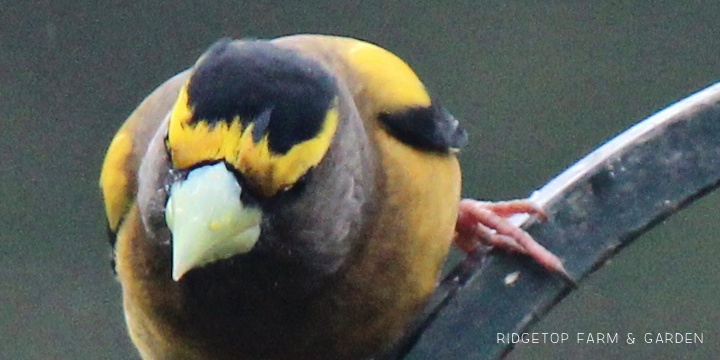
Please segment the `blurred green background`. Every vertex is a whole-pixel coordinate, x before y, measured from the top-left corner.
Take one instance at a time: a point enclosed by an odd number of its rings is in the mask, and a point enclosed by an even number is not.
[[[604,141],[638,121],[720,79],[720,4],[714,1],[477,1],[439,2],[337,1],[274,2],[210,1],[206,2],[48,1],[3,1],[0,5],[0,263],[0,359],[138,359],[124,330],[119,288],[110,271],[103,210],[96,182],[106,147],[123,120],[155,86],[190,65],[209,44],[223,36],[269,38],[291,33],[325,33],[357,37],[383,45],[409,62],[436,96],[465,124],[473,142],[462,154],[465,196],[496,200],[525,196]],[[644,236],[592,276],[533,329],[539,332],[620,332],[691,332],[704,333],[704,344],[602,345],[572,344],[518,346],[509,359],[720,358],[720,296],[718,194],[710,194]]]

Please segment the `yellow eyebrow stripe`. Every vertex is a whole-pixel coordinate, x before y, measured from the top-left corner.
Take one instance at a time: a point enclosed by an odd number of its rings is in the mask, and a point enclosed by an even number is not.
[[[268,135],[264,136],[259,143],[254,144],[252,138],[253,123],[244,132],[240,140],[239,152],[238,157],[229,161],[234,166],[250,181],[263,196],[271,196],[290,187],[311,168],[317,166],[327,153],[338,127],[339,117],[336,101],[333,107],[328,111],[321,131],[313,138],[294,145],[286,154],[274,154],[269,150]]]
[[[181,89],[171,112],[168,133],[168,143],[173,163],[176,168],[187,169],[201,162],[216,161],[232,157],[239,142],[239,137],[242,133],[242,124],[240,118],[236,117],[232,122],[218,121],[211,125],[205,121],[197,121],[192,124],[193,112],[188,102],[187,83]]]
[[[231,165],[245,177],[251,187],[263,196],[269,197],[290,187],[311,168],[320,163],[329,148],[338,126],[339,116],[336,99],[328,111],[320,132],[314,137],[294,145],[284,154],[276,154],[270,150],[267,132],[256,144],[253,138],[254,123],[250,122],[244,129],[240,117],[235,117],[229,122],[225,120],[216,121],[211,124],[202,119],[193,121],[193,110],[188,103],[187,83],[182,88],[170,115],[167,145],[170,151],[173,164],[177,169],[187,169],[203,162],[224,161]]]

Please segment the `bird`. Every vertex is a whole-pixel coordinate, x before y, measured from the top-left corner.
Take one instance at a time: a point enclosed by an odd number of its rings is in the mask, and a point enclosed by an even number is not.
[[[528,254],[553,271],[563,271],[562,261],[505,219],[515,212],[543,216],[542,210],[526,200],[493,203],[461,198],[461,172],[456,153],[467,143],[467,135],[456,120],[427,89],[407,63],[389,51],[363,40],[325,35],[294,35],[269,40],[247,39],[220,39],[201,55],[195,64],[161,84],[132,112],[111,141],[99,176],[113,252],[113,267],[121,288],[124,314],[130,338],[143,359],[256,360],[309,359],[367,359],[383,352],[402,336],[409,323],[422,310],[437,283],[440,269],[453,242],[468,253],[485,243]]]

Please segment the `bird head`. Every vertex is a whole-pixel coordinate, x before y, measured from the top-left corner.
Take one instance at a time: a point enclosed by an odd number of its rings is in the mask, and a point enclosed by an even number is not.
[[[197,62],[187,82],[181,89],[169,116],[166,146],[173,168],[183,174],[182,178],[171,185],[166,210],[166,221],[173,237],[173,279],[178,280],[192,268],[235,255],[249,252],[260,237],[263,203],[293,189],[310,170],[318,165],[327,153],[338,127],[339,117],[338,90],[335,80],[319,63],[300,56],[293,51],[276,47],[266,42],[250,42],[235,44],[229,41],[220,41],[210,48]]]

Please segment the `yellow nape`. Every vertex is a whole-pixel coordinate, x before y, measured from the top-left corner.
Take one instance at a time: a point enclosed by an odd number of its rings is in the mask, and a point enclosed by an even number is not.
[[[266,197],[273,196],[279,191],[288,189],[311,168],[319,164],[329,147],[337,128],[339,117],[336,100],[327,113],[321,130],[315,137],[292,146],[286,154],[274,154],[269,147],[268,133],[264,135],[256,144],[253,138],[253,122],[243,129],[241,118],[236,117],[230,121],[215,121],[212,125],[203,119],[192,121],[193,109],[188,105],[187,83],[181,90],[170,116],[167,145],[171,154],[173,165],[179,169],[187,169],[201,163],[223,160],[231,165],[243,175],[253,189]]]
[[[408,64],[392,53],[378,46],[362,41],[354,40],[354,45],[349,48],[347,55],[347,60],[363,79],[366,86],[365,90],[369,92],[378,107],[377,110],[383,112],[392,112],[401,111],[411,107],[427,107],[431,105],[431,99],[424,86],[418,77]]]
[[[127,190],[129,183],[127,172],[126,162],[130,155],[133,149],[133,141],[131,135],[122,128],[116,135],[112,141],[106,155],[103,165],[100,178],[100,184],[105,204],[106,214],[109,226],[112,231],[116,231],[120,221],[126,211],[130,201]]]

